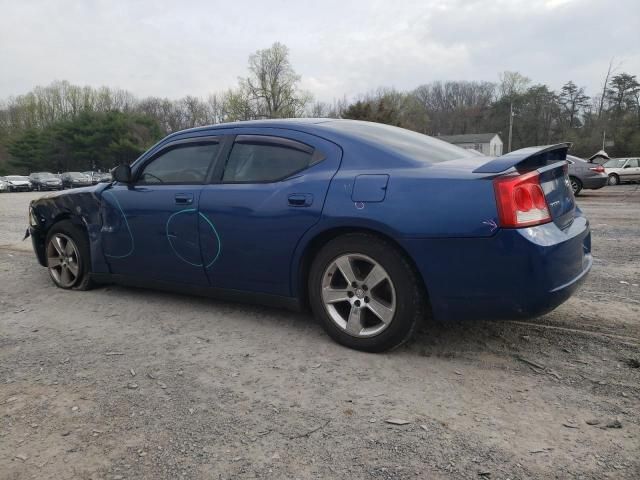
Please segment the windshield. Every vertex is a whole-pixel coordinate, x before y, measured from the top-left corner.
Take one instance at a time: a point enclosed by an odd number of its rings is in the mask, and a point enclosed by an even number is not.
[[[606,168],[622,168],[624,165],[627,159],[611,159],[602,165]]]
[[[79,172],[69,172],[69,174],[68,175],[73,178],[77,178],[86,179],[86,175],[83,174]]]
[[[467,157],[477,156],[466,150],[443,141],[410,130],[378,123],[353,121],[346,122],[334,121],[318,124],[318,125],[339,132],[350,133],[368,142],[399,153],[407,157],[427,163],[435,163]]]
[[[6,176],[7,180],[12,181],[26,181],[28,180],[27,177],[23,176],[18,176],[14,175],[12,176]]]
[[[36,176],[43,179],[48,179],[57,178],[51,173],[46,172],[44,173],[39,173],[34,175]]]

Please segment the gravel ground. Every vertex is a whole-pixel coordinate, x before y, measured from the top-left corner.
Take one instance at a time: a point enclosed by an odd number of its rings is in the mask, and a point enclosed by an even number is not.
[[[351,351],[333,343],[309,315],[115,286],[82,293],[54,288],[45,269],[38,266],[27,242],[20,243],[26,224],[26,206],[34,194],[2,194],[0,202],[0,478],[240,478],[457,478],[524,479],[528,478],[635,479],[640,478],[640,260],[640,185],[625,185],[582,194],[578,203],[591,220],[595,263],[588,280],[576,296],[550,314],[530,322],[469,322],[443,325],[425,324],[412,343],[392,353],[374,355]],[[385,422],[391,418],[407,421],[403,426]]]

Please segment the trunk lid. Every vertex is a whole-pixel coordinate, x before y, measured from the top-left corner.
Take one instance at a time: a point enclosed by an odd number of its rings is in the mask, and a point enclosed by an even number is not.
[[[551,216],[554,222],[559,228],[564,229],[570,226],[574,219],[576,206],[575,200],[568,175],[567,162],[558,162],[551,165],[538,169],[540,176],[540,184],[544,193]]]
[[[559,228],[564,229],[570,226],[574,219],[576,206],[568,175],[568,170],[566,158],[567,152],[571,145],[569,142],[555,145],[524,148],[493,159],[475,169],[473,173],[504,173],[514,168],[519,174],[535,170],[539,173],[539,182],[544,193],[551,217],[554,222]]]

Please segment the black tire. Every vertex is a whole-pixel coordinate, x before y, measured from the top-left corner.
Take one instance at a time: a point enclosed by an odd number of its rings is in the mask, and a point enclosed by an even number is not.
[[[608,184],[611,185],[618,185],[620,184],[620,180],[618,175],[616,174],[610,174]]]
[[[582,182],[576,177],[572,176],[569,176],[574,196],[578,196],[581,191],[583,188]]]
[[[45,244],[45,252],[48,247],[51,240],[56,233],[60,233],[72,239],[76,246],[79,252],[78,265],[79,273],[73,285],[66,287],[57,283],[50,270],[50,275],[54,283],[60,288],[79,290],[90,290],[94,285],[90,277],[90,251],[88,239],[85,231],[68,220],[62,220],[52,226],[47,234]]]
[[[424,317],[427,310],[426,292],[417,273],[402,252],[390,242],[376,235],[365,233],[344,234],[328,242],[316,255],[311,265],[308,281],[309,302],[315,317],[319,320],[326,331],[335,341],[350,348],[370,352],[382,352],[396,348],[409,340],[416,328],[418,321]],[[371,258],[386,270],[394,286],[396,308],[392,318],[387,327],[377,335],[364,338],[352,336],[334,322],[326,309],[322,296],[322,284],[325,271],[338,257],[347,254],[360,254]]]

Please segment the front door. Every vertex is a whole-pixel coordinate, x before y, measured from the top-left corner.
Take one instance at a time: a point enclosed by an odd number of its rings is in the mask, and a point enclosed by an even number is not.
[[[198,209],[201,192],[209,174],[220,145],[218,141],[209,139],[170,144],[136,168],[132,185],[116,184],[103,192],[103,216],[102,239],[103,251],[112,273],[142,279],[182,283],[206,286],[208,282],[204,269],[199,240],[200,215]]]
[[[290,130],[245,128],[233,130],[235,140],[229,151],[222,154],[216,170],[218,183],[204,186],[200,198],[200,210],[202,214],[201,241],[206,273],[212,286],[286,296],[291,294],[290,270],[294,251],[300,239],[320,218],[329,184],[340,164],[341,150],[337,145],[315,136]]]

